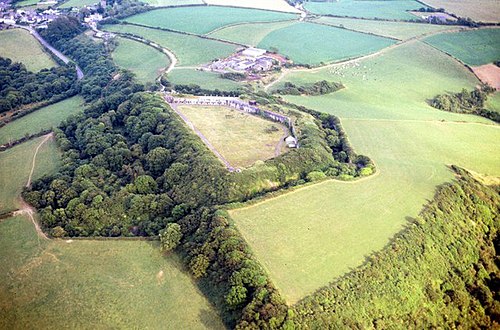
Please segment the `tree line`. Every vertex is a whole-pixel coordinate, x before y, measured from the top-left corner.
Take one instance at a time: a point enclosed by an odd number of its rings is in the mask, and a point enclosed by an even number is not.
[[[275,93],[282,95],[309,95],[313,96],[329,94],[344,88],[343,83],[331,82],[323,80],[312,83],[301,85],[296,85],[290,82],[286,82],[283,87],[276,89]]]

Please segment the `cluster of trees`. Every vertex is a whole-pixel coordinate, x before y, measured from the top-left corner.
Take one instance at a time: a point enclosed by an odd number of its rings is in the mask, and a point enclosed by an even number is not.
[[[329,82],[324,80],[313,83],[298,86],[290,82],[286,82],[283,87],[276,90],[276,94],[287,95],[322,95],[332,93],[341,89],[345,86],[341,83],[333,82]]]
[[[228,91],[216,89],[215,90],[205,89],[196,84],[186,84],[188,85],[180,84],[176,84],[171,87],[177,92],[183,94],[188,94],[201,96],[205,95],[224,96],[232,96],[236,97],[242,94],[244,92],[240,90]]]
[[[408,227],[394,238],[383,250],[368,257],[365,265],[303,300],[293,308],[293,312],[289,314],[288,322],[293,323],[296,328],[416,328],[420,329],[435,328],[493,329],[500,326],[500,272],[498,260],[500,252],[500,231],[499,211],[500,199],[497,191],[476,181],[465,171],[454,167],[459,178],[453,183],[442,186],[438,189],[434,199]]]
[[[118,19],[124,18],[130,16],[144,12],[152,9],[153,7],[146,3],[136,0],[111,0],[113,1],[108,1],[108,5],[107,12],[108,15]]]
[[[20,63],[14,63],[9,59],[0,57],[0,113],[15,109],[23,105],[54,99],[59,99],[68,97],[77,93],[76,82],[77,77],[74,65],[64,65],[48,69],[44,69],[35,73],[28,71],[24,65]]]
[[[495,92],[495,89],[487,85],[483,85],[481,88],[477,88],[470,92],[465,89],[458,93],[452,94],[442,94],[437,96],[429,102],[434,107],[446,111],[457,113],[473,114],[485,117],[496,122],[500,122],[500,114],[497,112],[489,110],[484,108],[484,104],[489,94]]]
[[[227,72],[220,75],[220,77],[224,79],[227,79],[235,81],[242,81],[246,79],[246,75],[242,73],[234,72]]]

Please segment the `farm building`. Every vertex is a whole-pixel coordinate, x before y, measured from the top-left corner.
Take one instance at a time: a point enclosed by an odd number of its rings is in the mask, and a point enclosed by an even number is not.
[[[246,49],[242,52],[242,55],[250,57],[256,58],[265,54],[267,50],[256,48],[251,47]]]
[[[285,140],[286,143],[289,148],[297,148],[297,140],[296,138],[292,136],[288,136]]]

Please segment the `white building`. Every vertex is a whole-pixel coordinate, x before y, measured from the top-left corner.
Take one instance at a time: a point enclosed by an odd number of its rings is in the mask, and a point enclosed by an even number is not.
[[[267,50],[256,48],[251,47],[246,49],[242,52],[242,55],[250,57],[256,58],[265,54]]]

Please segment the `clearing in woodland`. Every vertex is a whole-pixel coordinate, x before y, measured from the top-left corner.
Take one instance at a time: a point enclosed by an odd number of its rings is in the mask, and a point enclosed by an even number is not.
[[[261,10],[212,6],[201,6],[199,7],[184,7],[160,9],[146,12],[126,18],[124,21],[134,23],[155,27],[164,28],[180,31],[198,34],[205,34],[217,29],[228,25],[251,22],[265,22],[297,19],[298,15]]]
[[[57,126],[70,115],[80,112],[83,108],[83,98],[76,96],[39,109],[27,115],[15,120],[0,128],[0,145],[19,139],[27,135],[37,133],[40,131],[49,129]]]
[[[135,74],[138,81],[142,83],[153,83],[170,64],[169,57],[158,50],[143,43],[125,38],[117,38],[118,42],[118,46],[112,51],[112,57],[116,64],[119,66],[129,70]]]
[[[6,30],[0,31],[0,57],[10,58],[14,62],[20,62],[24,64],[28,70],[35,72],[45,68],[57,66],[56,62],[51,57],[43,48],[40,44],[28,31],[21,29],[10,29]]]
[[[408,217],[415,217],[427,200],[431,199],[437,186],[453,178],[446,165],[456,164],[480,173],[496,176],[500,175],[500,148],[497,142],[500,138],[500,127],[483,118],[449,113],[430,108],[425,101],[439,93],[473,87],[478,83],[474,76],[450,57],[420,42],[411,42],[374,57],[348,65],[327,68],[314,72],[297,72],[286,79],[295,83],[315,81],[320,79],[341,80],[347,88],[333,94],[315,97],[286,96],[287,100],[319,111],[332,113],[340,117],[350,141],[357,152],[369,156],[376,163],[378,174],[356,182],[325,181],[251,206],[229,212],[237,225],[290,304],[295,302],[362,263],[369,254],[380,249],[407,223]]]
[[[285,136],[286,129],[281,125],[256,116],[241,112],[231,108],[210,106],[179,106],[178,111],[185,115],[189,120],[206,138],[223,157],[228,161],[231,166],[240,168],[249,167],[259,160],[265,160],[274,157],[277,152],[278,145]]]

